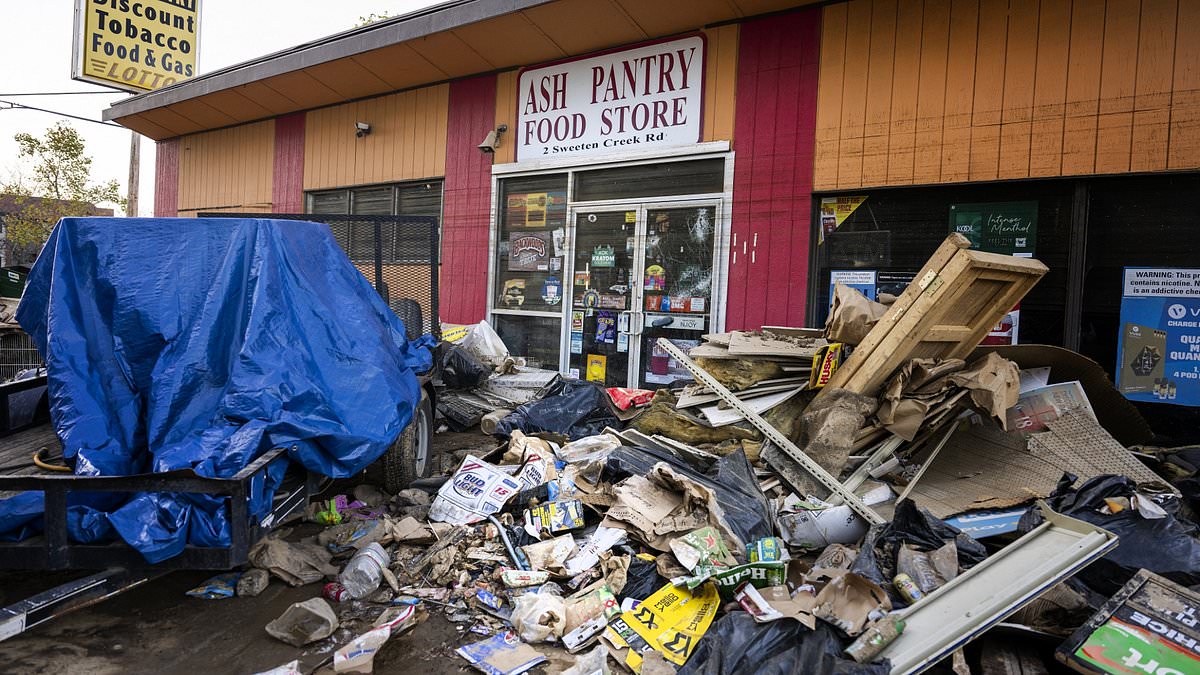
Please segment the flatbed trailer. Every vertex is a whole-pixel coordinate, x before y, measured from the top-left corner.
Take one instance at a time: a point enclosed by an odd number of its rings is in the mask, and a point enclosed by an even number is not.
[[[42,491],[45,497],[42,533],[20,541],[0,541],[0,569],[28,570],[32,573],[59,570],[79,570],[81,577],[0,609],[0,641],[65,613],[99,601],[175,570],[228,570],[247,563],[250,548],[278,524],[303,511],[310,497],[318,493],[327,479],[305,472],[291,472],[275,495],[271,512],[260,521],[250,516],[248,508],[249,483],[288,448],[278,446],[255,460],[231,478],[206,478],[189,470],[110,477],[79,476],[40,469],[33,461],[33,455],[46,447],[50,456],[61,456],[61,447],[42,404],[31,419],[14,421],[11,399],[22,392],[31,392],[46,386],[45,376],[0,385],[0,498],[27,491]],[[67,535],[67,508],[69,494],[87,492],[169,492],[199,494],[227,498],[230,518],[231,546],[222,548],[187,545],[181,553],[158,563],[150,564],[137,550],[120,540],[97,544],[83,544],[70,541]]]

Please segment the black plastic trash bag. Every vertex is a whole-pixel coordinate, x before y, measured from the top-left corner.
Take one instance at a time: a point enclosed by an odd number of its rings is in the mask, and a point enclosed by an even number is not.
[[[1173,498],[1163,508],[1168,512],[1165,518],[1147,519],[1134,509],[1126,509],[1114,514],[1099,513],[1105,498],[1130,497],[1136,491],[1136,483],[1127,477],[1115,475],[1097,476],[1083,483],[1076,490],[1072,487],[1078,478],[1065,473],[1055,490],[1045,501],[1056,512],[1096,525],[1117,535],[1119,539],[1117,547],[1075,576],[1093,591],[1107,597],[1115,593],[1140,569],[1146,569],[1185,586],[1200,585],[1200,542],[1196,526],[1176,517],[1179,505]],[[1042,522],[1042,514],[1032,506],[1021,518],[1019,532],[1028,532]]]
[[[742,611],[734,611],[717,620],[703,636],[685,665],[678,671],[677,675],[885,675],[891,671],[887,659],[868,664],[860,664],[843,655],[844,646],[835,629],[819,620],[815,630],[810,631],[795,620],[783,619],[763,624],[756,623],[750,615]]]
[[[593,382],[557,377],[547,388],[540,399],[520,406],[498,423],[494,435],[506,440],[514,429],[529,435],[542,432],[550,432],[564,435],[573,440],[603,433],[605,427],[620,428],[620,421],[612,410],[608,395],[603,386]]]
[[[437,349],[437,359],[441,381],[448,388],[453,390],[468,389],[479,386],[491,373],[491,369],[465,349],[459,346],[449,343],[440,343]]]
[[[759,487],[752,467],[741,448],[719,459],[703,474],[696,471],[680,458],[666,452],[640,447],[621,446],[611,451],[602,475],[603,479],[614,483],[631,475],[645,476],[656,463],[663,462],[669,464],[676,472],[713,490],[724,513],[726,525],[746,544],[775,535],[771,520],[769,504]]]
[[[903,543],[924,552],[935,550],[952,540],[956,545],[959,565],[962,570],[968,569],[983,561],[988,556],[985,547],[975,539],[920,508],[910,499],[905,499],[897,504],[892,521],[871,527],[864,539],[857,557],[851,566],[850,571],[858,574],[887,589],[896,607],[905,607],[908,603],[892,591],[891,583],[896,573],[897,556]]]
[[[626,582],[621,592],[616,595],[621,602],[627,598],[643,601],[666,584],[667,580],[658,574],[656,562],[643,559],[633,555],[627,571]]]

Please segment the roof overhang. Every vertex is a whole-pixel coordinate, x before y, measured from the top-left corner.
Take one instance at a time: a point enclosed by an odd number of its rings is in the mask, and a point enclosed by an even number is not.
[[[157,140],[223,127],[469,76],[549,61],[808,4],[811,0],[526,0],[456,0],[333,35],[121,101],[104,111],[103,117]]]

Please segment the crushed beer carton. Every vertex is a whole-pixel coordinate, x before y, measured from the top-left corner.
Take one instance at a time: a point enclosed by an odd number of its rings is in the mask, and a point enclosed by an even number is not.
[[[467,455],[451,479],[442,485],[430,508],[429,516],[430,520],[448,523],[452,525],[464,525],[479,522],[488,516],[499,512],[507,501],[521,489],[521,484],[511,476],[494,466],[472,455]]]

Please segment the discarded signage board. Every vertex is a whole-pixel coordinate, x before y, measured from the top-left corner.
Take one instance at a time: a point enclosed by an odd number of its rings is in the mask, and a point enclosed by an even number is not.
[[[634,672],[640,672],[644,653],[657,650],[668,660],[678,665],[684,664],[712,622],[720,603],[716,586],[708,582],[692,591],[668,584],[647,598],[636,610],[624,612],[610,622],[605,634],[607,640],[619,650],[627,650],[624,661]]]
[[[931,593],[902,614],[906,626],[903,634],[881,651],[878,657],[890,659],[893,675],[919,673],[932,666],[1059,582],[1071,576],[1116,546],[1117,536],[1094,525],[1053,512],[1044,502],[1038,502],[1045,521],[1016,541]]]
[[[1037,260],[971,250],[969,241],[960,234],[951,234],[932,255],[916,278],[834,374],[826,389],[842,388],[866,395],[875,395],[895,370],[912,358],[966,358],[1004,315],[1008,313],[1049,269]]]
[[[1142,569],[1087,622],[1077,630],[1056,652],[1057,659],[1077,671],[1087,674],[1144,674],[1168,675],[1200,672],[1200,631],[1196,628],[1200,617],[1200,594]]]

